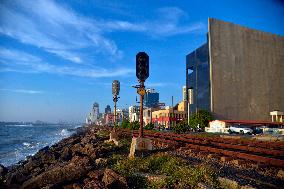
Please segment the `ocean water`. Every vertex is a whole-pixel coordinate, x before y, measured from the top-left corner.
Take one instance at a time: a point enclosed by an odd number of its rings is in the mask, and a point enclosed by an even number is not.
[[[5,166],[9,166],[18,162],[22,160],[25,160],[27,156],[33,155],[40,149],[46,146],[50,146],[55,143],[62,139],[67,137],[74,133],[76,128],[82,126],[80,125],[34,125],[30,124],[26,125],[25,124],[21,125],[0,125],[0,164]]]

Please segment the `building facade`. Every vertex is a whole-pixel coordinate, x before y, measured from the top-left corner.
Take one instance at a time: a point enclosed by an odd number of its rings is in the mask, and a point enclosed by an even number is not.
[[[174,109],[171,107],[165,107],[167,108],[155,111],[152,112],[152,122],[156,127],[161,126],[166,127],[164,128],[170,129],[179,122],[185,120],[187,117],[187,112],[185,111],[179,111],[179,107],[178,109]]]
[[[234,24],[210,18],[209,17],[207,42],[203,45],[186,56],[186,83],[187,89],[193,89],[194,102],[190,107],[190,111],[194,112],[199,109],[203,109],[210,110],[217,119],[250,120],[271,120],[269,113],[275,110],[284,111],[284,76],[283,72],[284,68],[284,37],[256,30],[250,29]]]
[[[105,109],[105,113],[111,113],[111,109],[110,105],[107,105]]]
[[[144,126],[150,123],[152,123],[152,113],[155,111],[160,110],[160,107],[156,107],[154,108],[144,108],[143,111],[143,120]]]
[[[182,91],[182,97],[183,101],[187,101],[188,100],[187,95],[187,87],[185,86],[183,86]]]
[[[96,101],[93,105],[91,112],[87,115],[86,119],[86,123],[89,124],[98,124],[99,114],[100,116],[99,111],[99,105]]]
[[[105,118],[104,116],[105,120],[105,125],[109,126],[113,126],[114,124],[114,117],[113,113],[109,113],[105,114]]]
[[[117,115],[117,120],[116,120],[119,126],[125,118],[126,119],[128,120],[129,118],[129,111],[126,109],[117,109],[116,113]]]
[[[140,107],[138,106],[130,106],[129,109],[129,120],[130,122],[139,121],[139,119]]]
[[[149,108],[158,107],[159,103],[159,93],[157,92],[153,89],[147,89],[145,94],[144,97],[144,102],[143,100],[144,106],[145,106]]]

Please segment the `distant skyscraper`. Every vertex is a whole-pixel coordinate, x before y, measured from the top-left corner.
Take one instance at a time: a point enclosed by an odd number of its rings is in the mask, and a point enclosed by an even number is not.
[[[148,89],[147,88],[146,93],[144,97],[144,104],[145,106],[150,108],[153,107],[157,107],[159,103],[159,93],[157,92],[153,89]]]
[[[187,101],[187,93],[186,88],[187,90],[186,86],[183,86],[182,92],[183,96],[183,101]]]
[[[129,121],[131,122],[135,121],[139,121],[139,114],[140,110],[139,112],[139,106],[130,106],[129,108],[129,112],[128,117],[129,115]]]
[[[95,119],[97,120],[99,116],[99,105],[96,101],[93,105],[93,114]]]
[[[89,124],[98,124],[99,114],[99,105],[96,101],[93,105],[92,110],[88,115],[86,118],[86,123]]]
[[[107,105],[105,109],[105,113],[108,114],[106,113],[111,113],[111,109],[110,105]]]

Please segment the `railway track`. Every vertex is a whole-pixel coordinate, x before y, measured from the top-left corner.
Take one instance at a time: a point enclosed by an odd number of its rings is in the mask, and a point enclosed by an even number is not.
[[[256,163],[261,163],[266,165],[279,167],[284,168],[284,142],[275,142],[259,141],[251,140],[235,139],[216,137],[202,136],[194,134],[185,134],[163,133],[151,131],[144,131],[144,137],[152,139],[154,143],[163,143],[174,148],[181,147],[184,149],[191,149],[229,157],[236,159],[248,160],[252,161]],[[125,135],[138,137],[138,131],[132,131],[125,129],[119,129],[120,133]]]

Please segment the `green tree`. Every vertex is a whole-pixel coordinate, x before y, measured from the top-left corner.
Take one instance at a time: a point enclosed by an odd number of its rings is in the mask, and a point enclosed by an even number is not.
[[[198,124],[200,128],[204,130],[204,128],[208,126],[209,121],[213,120],[213,116],[212,115],[209,111],[205,110],[199,110],[198,112],[193,115],[189,117],[189,123],[190,127],[194,128],[195,130],[197,127]]]
[[[149,123],[143,128],[146,130],[153,130],[154,128],[154,124],[153,123]]]
[[[179,134],[186,133],[184,132],[188,131],[189,127],[190,126],[188,126],[186,121],[184,121],[177,123],[173,128],[173,132]]]
[[[121,128],[125,129],[130,128],[130,124],[129,120],[125,119],[124,118],[121,124]]]
[[[133,121],[135,122],[131,122],[130,125],[130,129],[133,130],[138,130],[140,126],[140,123],[137,121]]]

